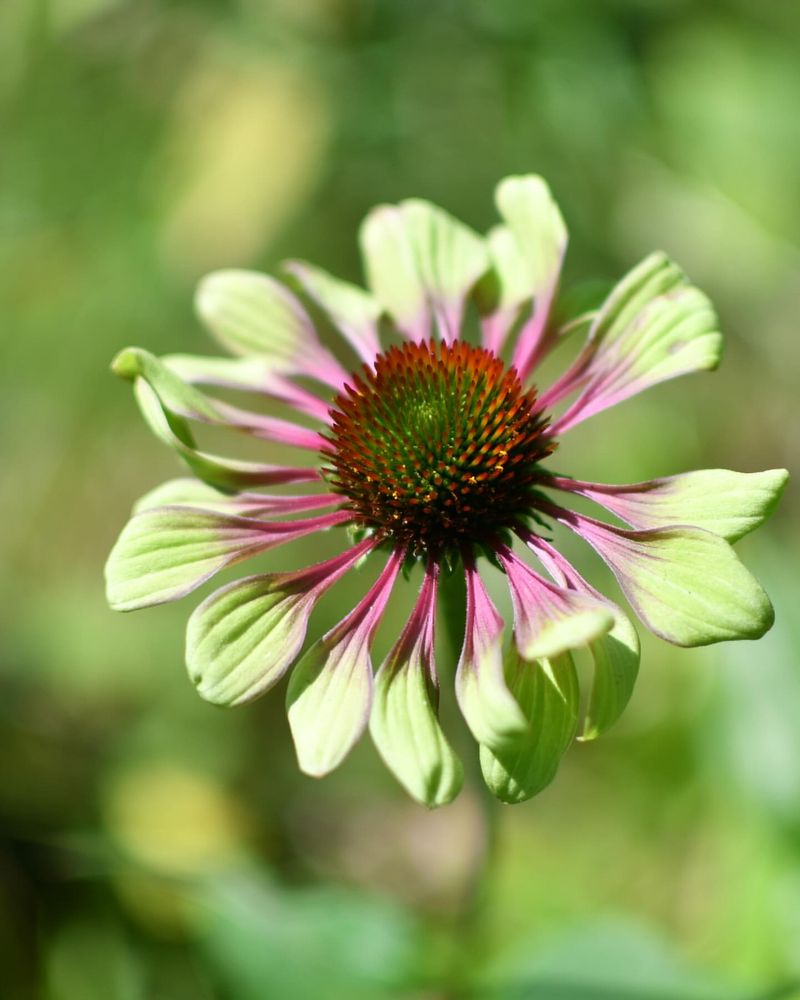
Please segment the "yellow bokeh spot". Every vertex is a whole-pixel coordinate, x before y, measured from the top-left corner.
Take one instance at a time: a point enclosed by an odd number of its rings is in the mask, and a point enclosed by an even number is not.
[[[248,826],[241,806],[223,787],[210,777],[169,762],[160,761],[141,765],[120,775],[112,785],[106,799],[105,819],[111,836],[126,855],[158,874],[184,876],[203,874],[231,863],[244,854],[244,843]]]
[[[304,201],[312,189],[325,156],[330,119],[323,91],[311,73],[277,62],[261,60],[224,50],[207,54],[187,80],[175,108],[175,126],[163,160],[162,187],[167,200],[162,245],[166,262],[184,276],[195,278],[214,268],[251,263]]]

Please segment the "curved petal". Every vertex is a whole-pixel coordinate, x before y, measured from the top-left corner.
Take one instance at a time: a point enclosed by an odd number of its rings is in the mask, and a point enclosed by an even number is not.
[[[507,654],[505,667],[508,686],[517,700],[528,723],[526,731],[498,747],[480,746],[480,761],[484,779],[491,792],[505,802],[512,804],[527,800],[545,788],[554,778],[561,760],[574,738],[578,719],[579,703],[578,678],[569,652],[556,658],[528,661],[521,658],[513,644]]]
[[[165,409],[159,397],[144,379],[136,378],[134,382],[134,393],[146,422],[159,439],[173,449],[201,480],[222,490],[237,491],[249,487],[298,482],[315,482],[321,479],[320,474],[313,468],[279,466],[228,459],[198,450],[186,420],[179,415]]]
[[[183,419],[241,431],[263,439],[317,452],[327,444],[320,434],[291,422],[246,411],[209,397],[194,386],[185,382],[153,355],[139,348],[126,348],[117,355],[112,363],[112,370],[118,375],[131,381],[141,379],[149,385],[164,410]]]
[[[286,404],[317,419],[323,423],[329,423],[330,403],[294,382],[291,378],[275,373],[267,361],[257,357],[236,358],[210,357],[181,354],[173,354],[160,357],[162,364],[184,381],[194,385],[209,385],[246,392],[261,394]]]
[[[640,646],[638,636],[632,623],[619,607],[595,590],[549,542],[526,531],[521,535],[554,577],[561,585],[587,595],[605,604],[613,616],[615,622],[609,632],[588,643],[588,648],[593,660],[593,680],[579,739],[586,741],[596,738],[606,731],[618,720],[631,698],[638,674],[640,659]]]
[[[340,504],[343,498],[335,493],[295,496],[262,494],[255,492],[245,492],[232,495],[221,492],[198,480],[190,478],[176,478],[163,483],[140,498],[133,507],[133,513],[164,506],[175,506],[199,508],[210,511],[246,516],[273,514],[293,514]]]
[[[286,261],[284,267],[310,299],[324,311],[365,363],[370,364],[381,350],[377,332],[379,319],[382,312],[381,306],[369,293],[357,286],[333,277],[323,270],[303,261]]]
[[[473,562],[467,557],[465,561],[467,603],[464,643],[455,678],[455,688],[459,707],[475,739],[480,743],[492,746],[505,742],[509,737],[526,731],[527,721],[506,683],[503,667],[503,644],[504,624],[490,598]]]
[[[513,236],[519,256],[522,260],[528,276],[528,296],[535,299],[533,314],[520,332],[514,351],[513,363],[524,383],[542,355],[549,316],[556,293],[568,239],[566,227],[562,216],[546,182],[538,175],[509,176],[498,184],[495,197],[498,209]],[[513,266],[517,281],[520,276],[516,262]],[[504,259],[507,266],[510,260],[507,254]]]
[[[733,543],[762,524],[775,508],[790,477],[786,469],[775,469],[754,473],[742,473],[721,469],[713,469],[692,472],[629,485],[608,485],[582,482],[555,477],[551,482],[555,488],[585,496],[602,506],[636,529],[660,528],[678,524],[689,525],[710,531]]]
[[[521,656],[528,660],[553,657],[569,650],[581,647],[609,631],[614,623],[613,617],[604,603],[586,595],[558,586],[542,577],[520,560],[504,545],[497,550],[498,557],[507,575],[515,615],[515,640]]]
[[[695,646],[730,640],[759,638],[771,627],[775,615],[767,595],[738,559],[729,543],[711,532],[688,526],[676,526],[638,531],[619,528],[558,508],[552,508],[553,515],[590,543],[611,568],[630,603],[646,626],[665,640],[681,646]]]
[[[530,272],[509,226],[500,225],[492,228],[487,234],[486,241],[492,268],[476,287],[476,297],[481,315],[482,343],[486,349],[499,354],[525,303],[530,302],[534,294]]]
[[[357,742],[367,724],[372,702],[373,680],[369,649],[404,557],[403,550],[395,550],[375,584],[352,612],[306,652],[292,673],[287,693],[288,717],[300,768],[307,774],[320,777],[335,769]]]
[[[303,644],[310,615],[323,594],[374,547],[376,541],[369,539],[339,555],[298,572],[253,576],[235,582],[213,593],[195,609],[188,622],[186,645],[187,669],[201,696],[211,702],[224,705],[237,705],[253,700],[274,685],[293,663]]]
[[[430,563],[415,607],[401,635],[375,676],[375,694],[369,724],[371,736],[386,765],[414,799],[430,807],[446,804],[456,797],[463,783],[463,768],[441,729],[435,707],[438,700],[434,654],[434,637],[438,566]]]
[[[649,387],[684,374],[715,368],[719,362],[723,339],[717,328],[717,318],[707,297],[689,282],[683,272],[662,253],[654,253],[625,276],[611,292],[592,324],[586,345],[573,366],[542,396],[542,405],[549,407],[575,389],[582,389],[580,396],[552,426],[550,433],[557,435],[595,414]]]
[[[459,336],[467,295],[489,266],[485,244],[477,234],[443,210],[424,200],[410,199],[397,206],[382,205],[370,212],[361,228],[360,239],[369,285],[377,299],[395,321],[399,329],[413,341],[429,338],[433,319],[442,339],[450,343]]]
[[[334,357],[320,343],[311,321],[295,297],[280,283],[267,275],[252,271],[231,269],[213,272],[201,281],[196,292],[195,302],[197,313],[220,343],[234,354],[248,356],[254,355],[268,362],[276,374],[303,373],[339,389],[347,375]]]
[[[110,554],[105,568],[108,602],[116,610],[125,611],[165,603],[185,596],[223,568],[288,541],[349,521],[351,516],[343,511],[305,520],[286,522],[267,522],[184,507],[162,507],[135,514],[124,528]]]

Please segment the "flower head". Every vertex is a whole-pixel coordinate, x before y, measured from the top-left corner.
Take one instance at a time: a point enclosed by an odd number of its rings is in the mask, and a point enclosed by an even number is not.
[[[188,672],[204,699],[232,706],[260,696],[294,666],[288,687],[288,714],[301,769],[320,776],[337,766],[368,726],[380,754],[411,795],[430,806],[448,802],[460,789],[463,771],[437,717],[438,681],[433,650],[441,582],[463,577],[466,600],[463,644],[455,678],[457,702],[480,748],[481,768],[491,791],[508,802],[526,800],[549,782],[572,739],[596,737],[616,721],[630,697],[639,667],[639,639],[626,613],[590,585],[552,543],[551,527],[559,523],[579,536],[608,564],[641,622],[670,643],[687,646],[760,636],[772,625],[772,605],[729,545],[767,518],[788,478],[783,469],[750,474],[713,469],[624,486],[591,483],[557,474],[547,463],[559,440],[584,420],[661,381],[717,366],[722,344],[708,300],[663,253],[652,254],[622,279],[596,311],[560,327],[553,318],[566,239],[564,222],[543,180],[529,176],[506,178],[495,192],[502,223],[482,238],[438,208],[418,199],[374,209],[361,231],[369,292],[345,283],[306,263],[289,262],[286,282],[246,271],[218,271],[201,284],[196,301],[201,318],[235,358],[163,357],[131,347],[116,356],[114,370],[131,381],[147,424],[195,474],[160,486],[140,501],[106,564],[109,602],[122,611],[158,604],[189,594],[223,568],[302,536],[333,530],[343,539],[340,554],[310,567],[245,577],[211,593],[190,616],[187,637]],[[198,448],[192,425],[210,424],[290,447],[302,455],[293,466],[223,458]],[[380,567],[372,586],[344,619],[304,650],[311,613],[324,593],[368,558]],[[373,640],[402,568],[422,566],[422,588],[405,626],[377,671],[370,660]],[[585,343],[563,375],[546,388],[535,384],[538,365],[575,325],[589,327]],[[361,361],[352,373],[321,342],[306,308],[311,304],[326,315]],[[283,405],[284,417],[267,416],[212,397],[200,385],[244,391]],[[505,574],[514,611],[510,630],[491,600],[481,573],[488,559]],[[583,716],[573,652],[588,649],[595,676]],[[614,520],[576,513],[569,500],[587,497]],[[285,493],[268,488],[312,483],[317,492]],[[471,337],[469,307],[480,317]],[[397,341],[382,347],[379,328]]]

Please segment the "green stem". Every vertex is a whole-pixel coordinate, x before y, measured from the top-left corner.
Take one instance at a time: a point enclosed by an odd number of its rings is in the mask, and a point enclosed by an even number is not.
[[[443,631],[448,661],[443,672],[446,677],[454,678],[464,639],[466,616],[466,582],[462,566],[458,563],[451,571],[443,567],[440,582],[440,591],[441,611],[440,620],[443,624]]]
[[[465,725],[462,725],[462,756],[466,765],[466,777],[480,808],[481,842],[474,866],[465,886],[460,907],[454,922],[454,951],[451,982],[454,992],[447,995],[454,1000],[469,993],[462,985],[468,977],[468,969],[475,959],[480,960],[482,948],[482,933],[485,927],[487,905],[490,897],[491,881],[497,853],[499,803],[490,793],[483,780],[476,746]],[[466,588],[463,567],[459,565],[451,572],[443,572],[440,585],[441,617],[446,660],[443,672],[445,677],[453,679],[463,643],[466,619]]]

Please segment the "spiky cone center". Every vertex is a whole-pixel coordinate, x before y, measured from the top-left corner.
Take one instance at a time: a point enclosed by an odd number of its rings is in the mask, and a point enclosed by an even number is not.
[[[347,497],[345,505],[361,526],[417,554],[439,556],[485,543],[531,511],[536,483],[542,478],[537,465],[554,449],[554,442],[545,435],[548,419],[537,406],[536,389],[524,390],[516,371],[487,350],[459,342],[452,344],[425,342],[393,347],[376,358],[373,369],[364,365],[333,403],[329,445],[323,455],[331,488]]]

